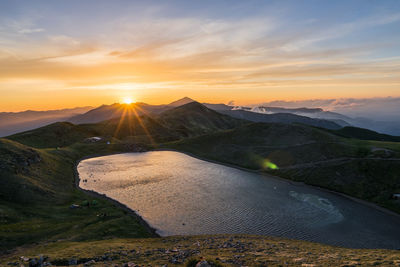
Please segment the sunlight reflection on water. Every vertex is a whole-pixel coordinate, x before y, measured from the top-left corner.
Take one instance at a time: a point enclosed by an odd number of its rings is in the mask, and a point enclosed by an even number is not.
[[[338,195],[307,186],[295,185],[283,180],[199,160],[181,153],[168,151],[120,154],[83,160],[78,166],[81,187],[103,193],[135,210],[162,235],[236,233],[259,234],[306,240],[351,247],[392,248],[400,248],[400,219]]]

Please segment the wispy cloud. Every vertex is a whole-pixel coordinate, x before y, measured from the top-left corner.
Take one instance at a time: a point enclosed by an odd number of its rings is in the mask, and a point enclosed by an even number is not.
[[[270,10],[272,5],[262,3],[260,7],[246,3],[232,3],[245,9],[239,11],[229,7],[220,10],[214,7],[197,10],[189,3],[167,5],[130,3],[125,6],[111,5],[109,9],[96,8],[86,2],[74,13],[65,12],[55,4],[43,14],[31,6],[29,10],[15,16],[5,16],[0,19],[0,81],[4,88],[23,88],[23,83],[11,86],[10,82],[19,79],[49,81],[63,85],[65,90],[80,88],[92,89],[130,84],[135,88],[140,84],[148,91],[156,87],[184,89],[189,88],[197,92],[204,90],[213,90],[220,93],[220,98],[225,97],[227,89],[236,95],[243,95],[243,102],[254,102],[261,98],[276,99],[287,97],[293,99],[351,97],[366,97],[384,95],[400,96],[400,55],[397,48],[400,44],[400,14],[398,10],[371,8],[360,15],[326,18],[319,14],[325,9],[321,8],[311,14],[300,5],[292,3],[294,12],[283,3],[281,8]],[[99,6],[111,4],[100,1]],[[381,34],[380,38],[374,38],[376,33]]]
[[[258,104],[259,105],[275,107],[298,108],[304,107],[313,108],[322,108],[327,111],[333,111],[345,114],[353,117],[357,117],[361,116],[366,118],[387,121],[393,120],[398,121],[397,113],[398,115],[400,112],[400,97],[377,97],[373,98],[348,98],[326,99],[314,99],[295,101],[288,101],[282,100],[274,101]]]

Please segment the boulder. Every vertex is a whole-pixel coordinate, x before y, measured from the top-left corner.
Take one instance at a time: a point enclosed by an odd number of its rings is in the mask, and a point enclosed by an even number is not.
[[[203,261],[199,261],[196,265],[196,267],[211,267],[211,265],[205,260],[201,260]]]

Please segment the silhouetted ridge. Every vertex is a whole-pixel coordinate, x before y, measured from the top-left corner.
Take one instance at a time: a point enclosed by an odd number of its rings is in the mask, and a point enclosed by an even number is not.
[[[12,135],[7,138],[29,146],[40,148],[61,147],[70,145],[74,143],[82,141],[86,138],[100,134],[95,129],[73,124],[69,122],[57,122],[52,124],[36,129]]]
[[[174,129],[178,129],[184,136],[193,136],[214,131],[227,129],[231,129],[244,123],[244,121],[233,118],[229,116],[218,113],[197,102],[192,102],[166,111],[160,114],[159,117],[160,121],[169,127]]]
[[[180,99],[172,102],[167,105],[169,106],[173,106],[175,107],[187,104],[192,102],[196,102],[196,101],[188,97],[184,97]]]
[[[332,132],[340,136],[364,140],[389,141],[392,142],[400,142],[400,136],[395,136],[384,134],[379,133],[368,129],[347,126],[339,130],[333,131]]]

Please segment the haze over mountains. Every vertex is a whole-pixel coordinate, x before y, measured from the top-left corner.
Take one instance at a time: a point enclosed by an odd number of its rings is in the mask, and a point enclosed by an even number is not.
[[[119,215],[112,215],[99,218],[98,213],[112,214],[120,210],[105,201],[101,203],[101,211],[96,207],[89,207],[77,212],[69,207],[73,203],[83,203],[89,197],[81,191],[78,195],[74,182],[74,163],[89,155],[144,151],[158,149],[171,149],[192,154],[202,158],[269,173],[285,178],[338,191],[385,207],[395,212],[400,212],[399,202],[392,197],[400,189],[398,181],[400,149],[397,137],[379,134],[368,130],[351,127],[331,129],[286,119],[296,118],[315,123],[335,123],[328,120],[315,119],[288,113],[265,114],[242,110],[230,110],[227,105],[201,104],[190,99],[185,99],[177,102],[184,105],[165,105],[153,106],[140,103],[102,106],[82,114],[79,119],[101,119],[96,123],[74,124],[70,122],[58,122],[39,128],[19,133],[0,139],[0,200],[6,204],[7,224],[16,231],[0,233],[5,241],[2,246],[9,248],[50,239],[70,238],[84,240],[92,238],[136,236],[145,235],[140,232],[128,232],[132,229],[144,230],[133,225],[132,218]],[[21,235],[17,225],[22,220],[30,225],[36,225],[39,219],[41,225],[46,225],[45,229],[32,228],[27,235]],[[281,118],[281,122],[252,122],[254,115],[261,118]],[[223,112],[245,115],[247,119],[236,118]],[[90,224],[90,230],[83,226],[76,229],[70,225]],[[123,224],[123,227],[109,227],[115,224]],[[100,138],[92,143],[93,136]],[[30,213],[24,213],[28,206]]]
[[[151,105],[140,102],[130,104],[122,104],[116,103],[109,105],[103,105],[97,108],[87,107],[60,110],[40,111],[27,111],[16,113],[0,113],[0,136],[5,136],[19,132],[28,130],[43,126],[55,122],[66,121],[75,124],[97,123],[110,120],[124,116],[126,112],[127,105],[129,105],[130,111],[135,116],[150,115],[154,116],[170,109],[184,105],[196,101],[187,97],[185,97],[171,103],[162,105]],[[394,135],[400,135],[400,124],[381,121],[376,121],[366,118],[353,118],[336,112],[326,111],[321,108],[290,108],[267,106],[244,107],[219,104],[204,103],[205,106],[222,114],[236,118],[254,122],[281,123],[288,124],[295,123],[335,130],[343,127],[350,126],[360,127],[387,134]]]
[[[35,111],[29,110],[21,112],[0,112],[0,137],[10,135],[15,133],[32,129],[46,125],[54,122],[67,120],[73,116],[84,113],[94,108],[87,105],[87,107],[80,107],[69,109],[54,110],[42,111]]]
[[[346,118],[341,118],[354,126],[371,129],[380,132],[393,135],[400,135],[400,123],[399,119],[400,109],[400,97],[376,97],[374,98],[360,98],[324,99],[293,101],[273,101],[261,104],[256,106],[273,107],[281,107],[285,108],[296,109],[305,107],[310,108],[321,108],[325,111],[332,112],[348,117]],[[326,112],[322,114],[322,118],[330,118]]]

